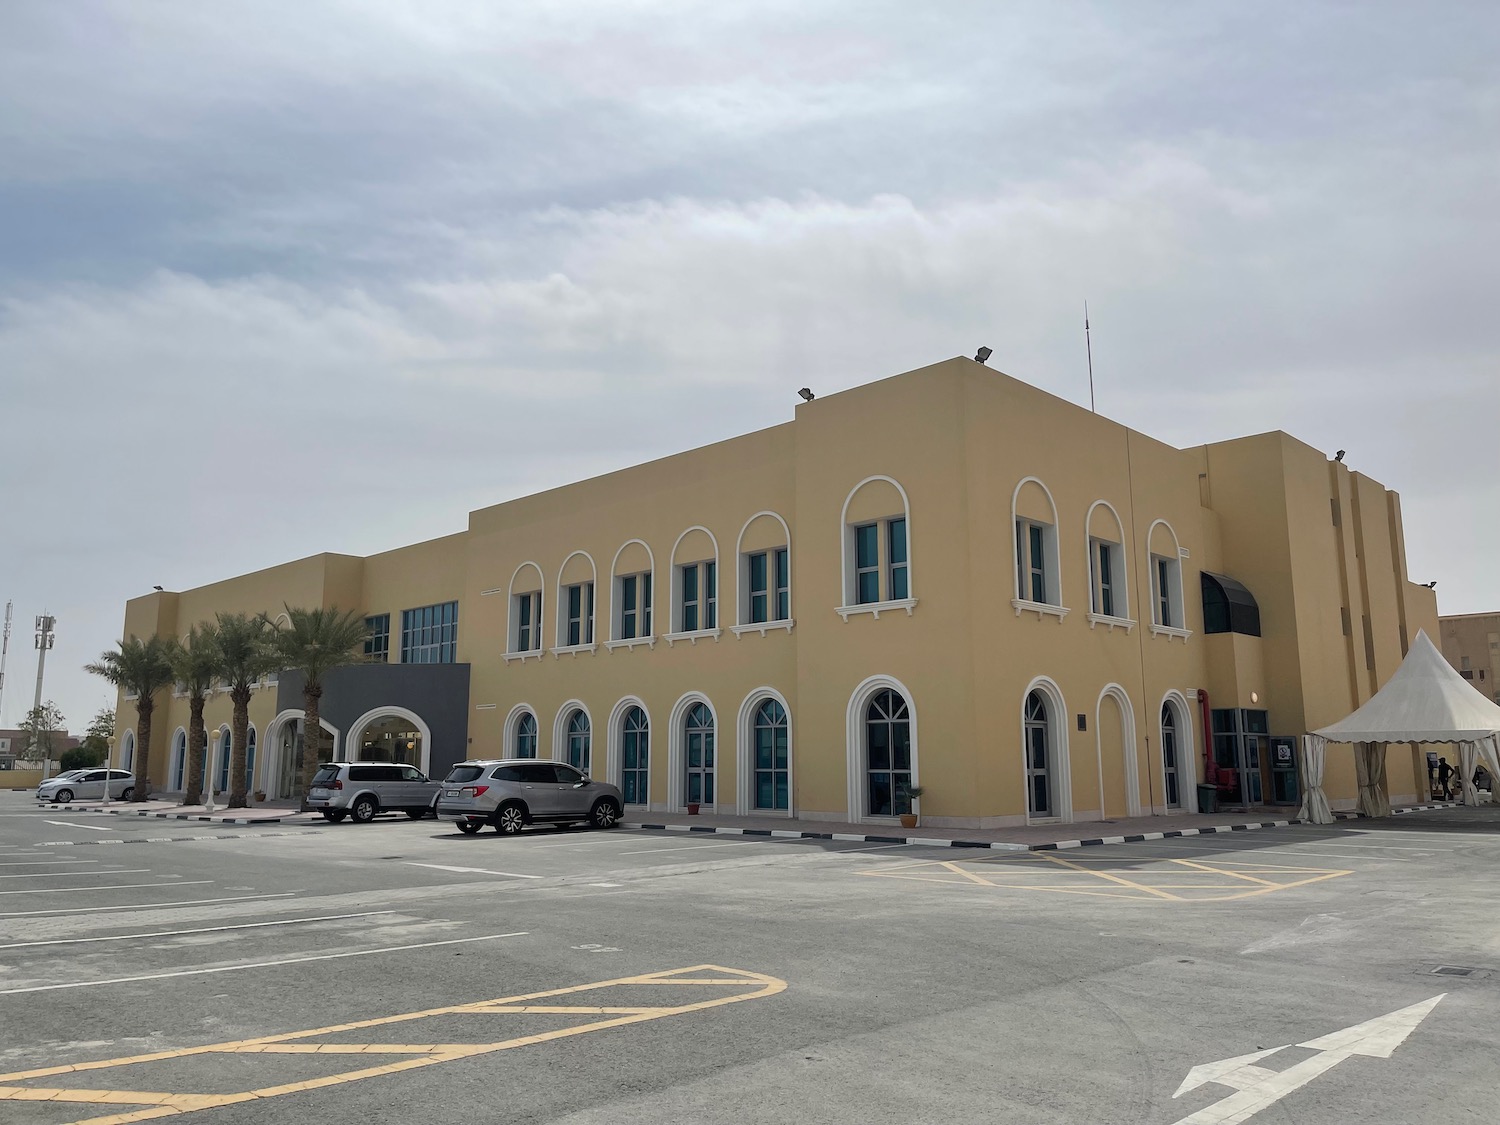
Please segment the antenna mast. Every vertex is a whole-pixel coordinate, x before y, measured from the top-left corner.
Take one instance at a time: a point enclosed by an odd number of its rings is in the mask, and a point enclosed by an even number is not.
[[[1087,303],[1085,300],[1085,332],[1088,363],[1088,371],[1090,391],[1090,411],[1097,413],[1095,405],[1094,380],[1092,370],[1092,363],[1090,329]]]
[[[7,601],[5,608],[3,626],[3,633],[0,633],[0,704],[3,704],[3,696],[5,677],[5,668],[12,625],[13,605],[12,601]],[[0,722],[3,722],[3,707],[0,707]]]

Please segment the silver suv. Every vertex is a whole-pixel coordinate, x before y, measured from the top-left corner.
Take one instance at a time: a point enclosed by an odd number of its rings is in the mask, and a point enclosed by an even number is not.
[[[489,823],[501,834],[518,834],[526,825],[540,821],[562,825],[586,821],[598,828],[614,828],[622,816],[623,798],[617,786],[597,781],[568,764],[534,759],[472,760],[455,765],[443,782],[437,806],[438,818],[454,822],[461,832],[473,834]]]
[[[368,823],[380,812],[404,812],[414,820],[431,814],[440,787],[439,783],[429,779],[414,766],[397,764],[330,762],[322,765],[313,778],[308,795],[309,807],[322,813],[327,820],[336,823],[351,815],[356,823]]]

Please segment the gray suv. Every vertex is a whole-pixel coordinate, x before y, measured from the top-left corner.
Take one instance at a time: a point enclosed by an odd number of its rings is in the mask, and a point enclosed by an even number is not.
[[[443,782],[437,805],[438,817],[453,822],[463,833],[476,833],[487,823],[503,834],[517,834],[530,823],[547,822],[561,825],[586,821],[599,829],[617,826],[623,811],[622,793],[616,786],[594,780],[568,764],[535,759],[465,761],[454,766]]]
[[[308,806],[322,813],[327,820],[338,823],[350,815],[356,823],[368,823],[380,812],[404,812],[414,820],[430,815],[440,787],[439,783],[429,779],[414,766],[397,764],[330,762],[322,765],[313,778],[308,795]]]

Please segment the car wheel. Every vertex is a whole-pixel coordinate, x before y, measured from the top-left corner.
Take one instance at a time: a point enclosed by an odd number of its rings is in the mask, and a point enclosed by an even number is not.
[[[135,790],[134,786],[129,786],[124,789],[121,794],[120,799],[124,801],[129,801],[133,800]]]
[[[340,823],[345,819],[346,813],[341,810],[325,810],[321,813],[325,820],[331,823]]]
[[[368,823],[373,820],[378,810],[377,804],[374,798],[368,796],[364,796],[357,799],[351,809],[353,820],[357,823]]]
[[[59,803],[69,803],[73,798],[73,792],[69,789],[61,789],[56,794],[54,800]]]
[[[473,834],[478,833],[482,826],[482,822],[469,820],[466,819],[457,821],[457,826],[460,832],[467,834]]]
[[[594,827],[602,829],[614,828],[619,822],[621,815],[621,811],[618,805],[610,798],[604,798],[595,803],[591,812],[590,820]]]
[[[526,818],[523,807],[518,803],[512,802],[501,807],[496,814],[495,827],[498,833],[510,835],[519,834],[525,826]]]

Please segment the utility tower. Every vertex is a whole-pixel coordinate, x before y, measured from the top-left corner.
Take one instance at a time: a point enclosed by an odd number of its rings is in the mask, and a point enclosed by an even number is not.
[[[46,654],[55,644],[55,616],[43,615],[35,618],[35,646],[38,652],[37,676],[34,703],[34,712],[42,706],[43,684]],[[42,766],[43,780],[48,776],[49,758],[44,757]],[[34,730],[32,750],[36,749],[38,732]]]
[[[3,633],[0,633],[0,723],[3,723],[3,699],[5,679],[5,669],[12,624],[13,602],[7,601],[5,608],[3,626]]]

